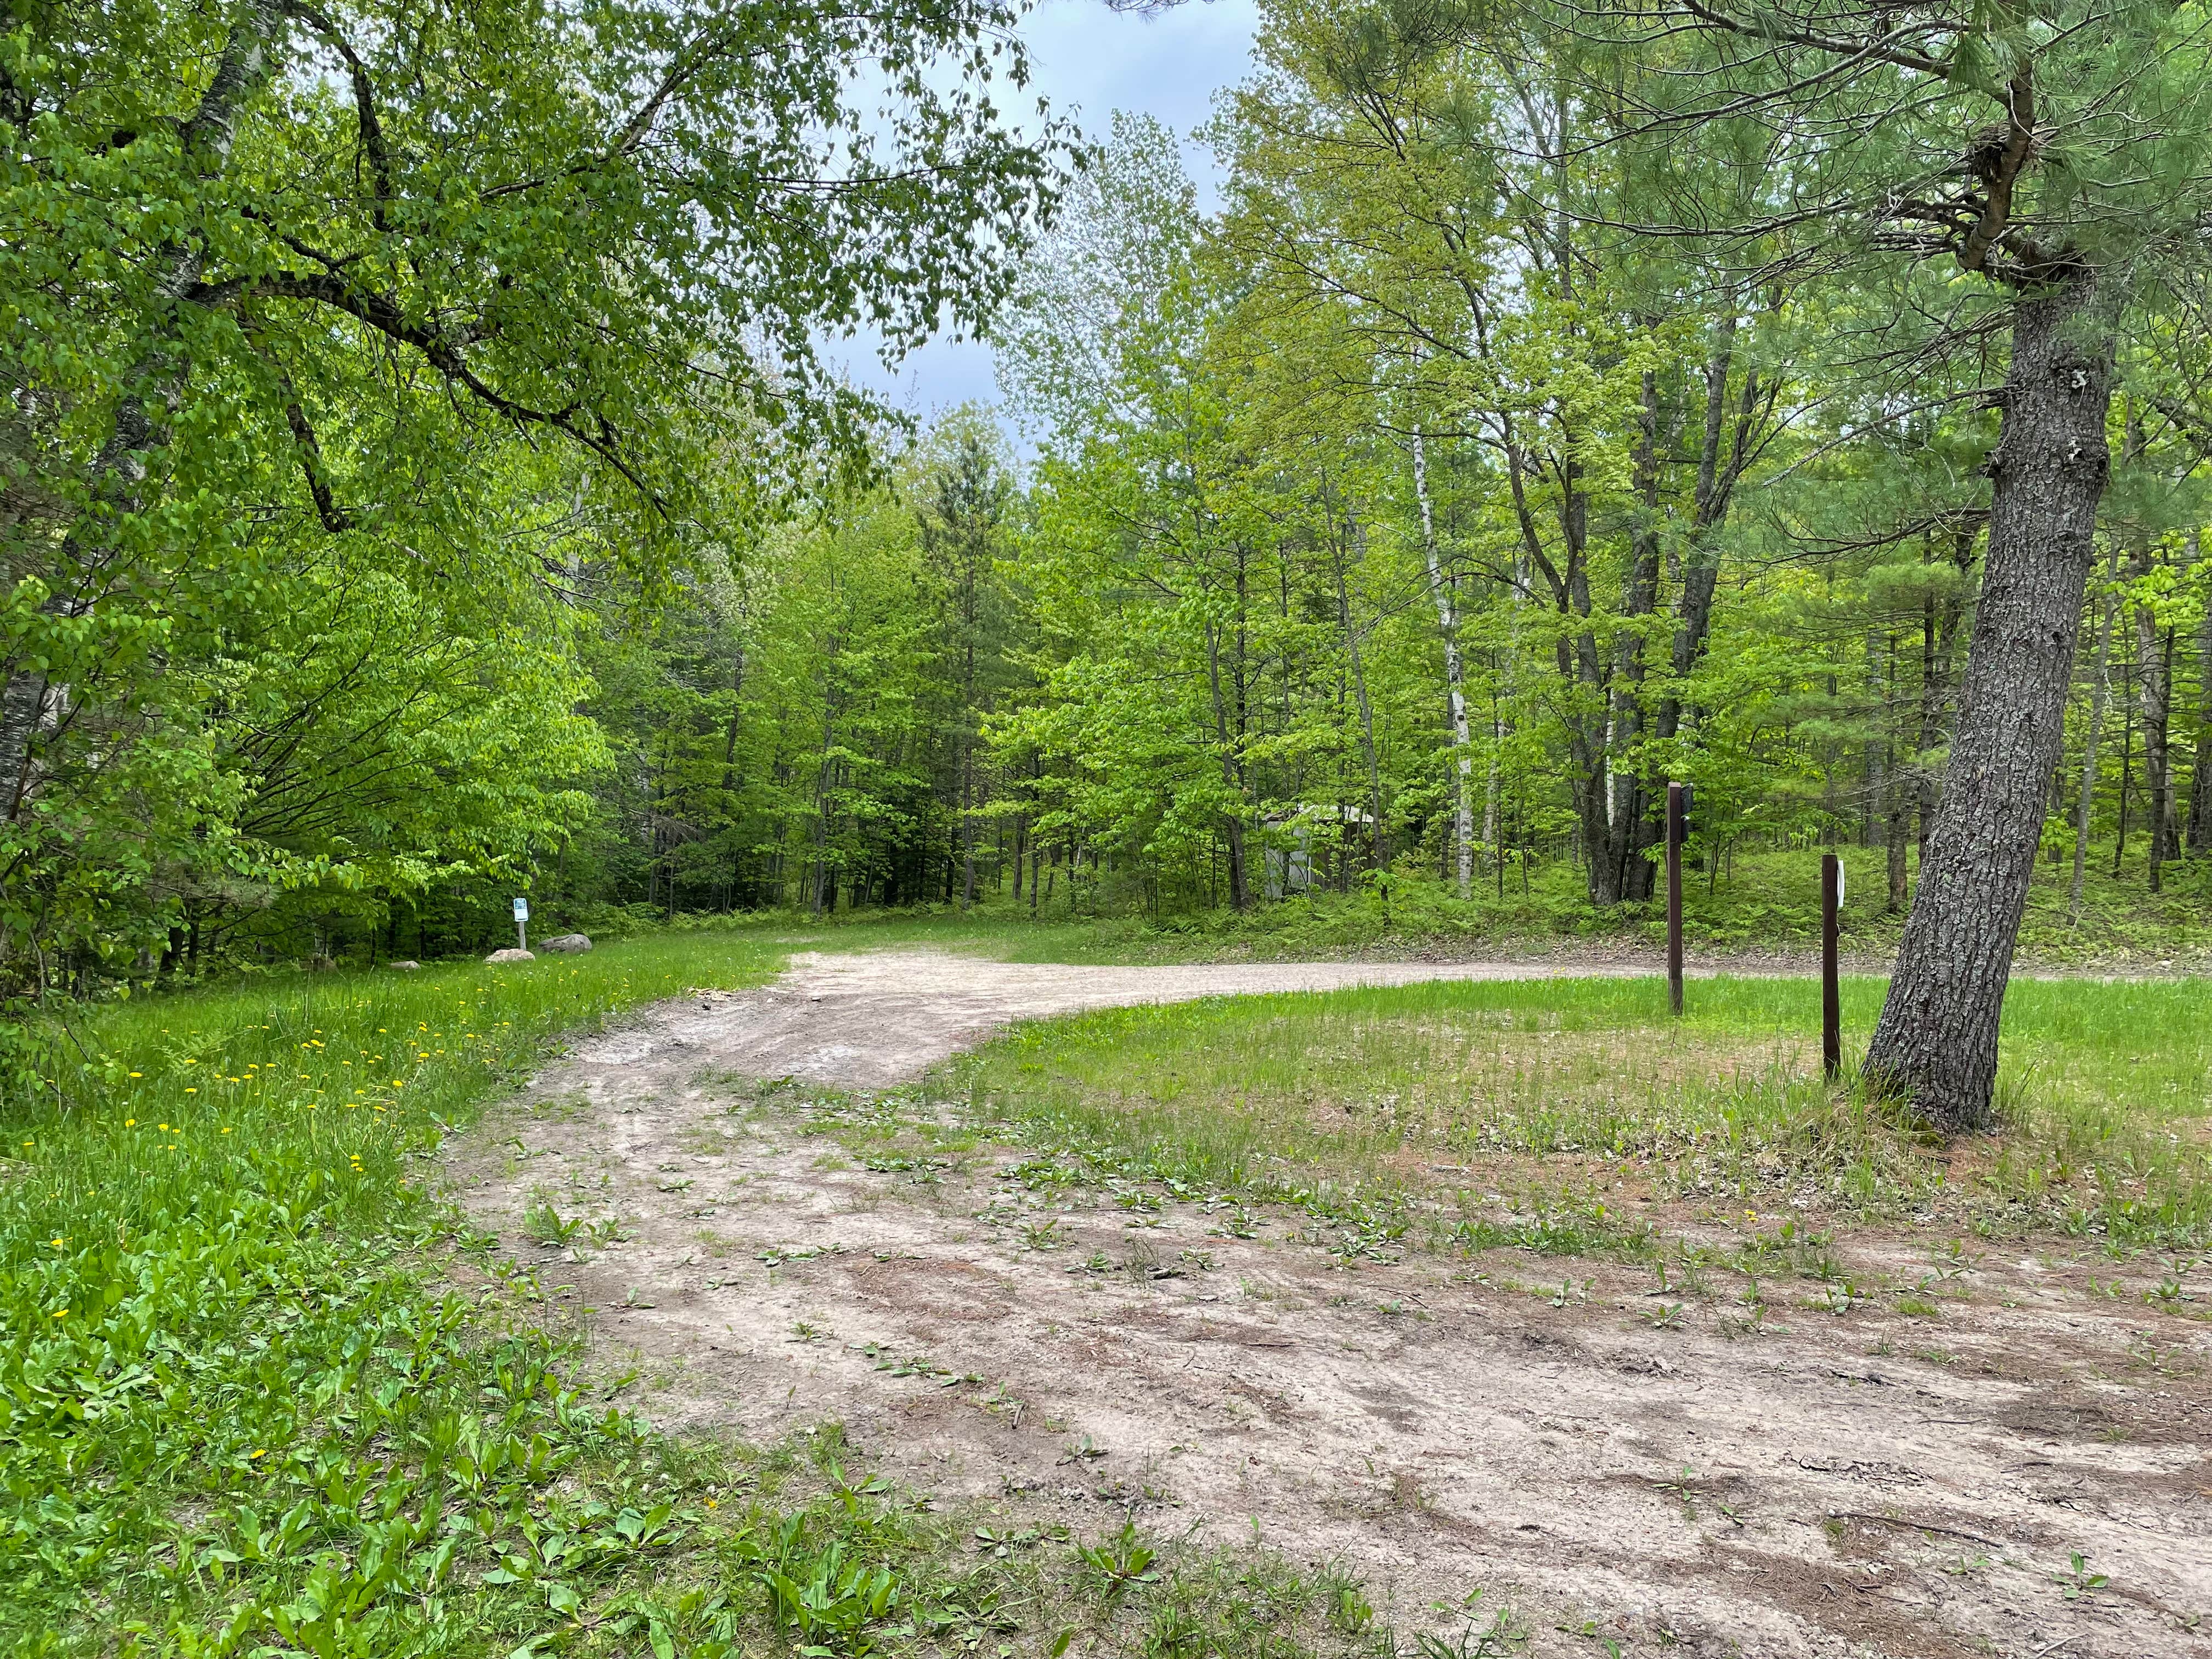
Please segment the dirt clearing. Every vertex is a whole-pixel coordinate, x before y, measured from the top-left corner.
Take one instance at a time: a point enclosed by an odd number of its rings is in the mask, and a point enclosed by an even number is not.
[[[1529,1652],[1790,1655],[2212,1655],[2212,1349],[2204,1324],[2148,1304],[2127,1270],[2074,1241],[1996,1243],[1960,1260],[1937,1233],[1846,1233],[1834,1249],[1863,1273],[1930,1276],[1925,1316],[1815,1306],[1792,1287],[1755,1310],[1656,1290],[1646,1268],[1516,1251],[1379,1261],[1330,1253],[1294,1216],[1106,1184],[1057,1185],[1024,1170],[1030,1149],[951,1139],[944,1156],[870,1156],[835,1128],[866,1121],[872,1100],[1012,1020],[1136,1002],[1564,971],[1530,964],[1325,963],[1152,968],[1021,966],[919,951],[799,958],[773,987],[665,1003],[632,1026],[585,1042],[456,1155],[465,1200],[585,1324],[604,1370],[641,1373],[636,1402],[662,1425],[763,1442],[836,1421],[867,1460],[917,1493],[1096,1535],[1131,1515],[1146,1532],[1350,1564],[1401,1630],[1457,1628],[1449,1611],[1476,1589],[1516,1607]]]

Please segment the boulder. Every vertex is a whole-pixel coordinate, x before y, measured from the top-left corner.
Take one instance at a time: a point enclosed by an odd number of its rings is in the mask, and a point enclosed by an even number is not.
[[[509,948],[494,951],[484,958],[485,963],[489,965],[525,963],[535,960],[534,954],[526,950]]]
[[[387,965],[390,969],[404,971],[412,971],[418,970],[422,965],[419,962],[410,959],[391,961]]]
[[[580,954],[590,951],[592,948],[592,943],[589,937],[579,932],[551,937],[542,941],[539,949],[547,952],[561,954]]]

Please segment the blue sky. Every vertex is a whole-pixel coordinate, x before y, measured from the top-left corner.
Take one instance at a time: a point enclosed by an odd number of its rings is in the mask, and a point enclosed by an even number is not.
[[[1100,0],[1044,0],[1027,18],[1021,31],[1032,57],[1033,82],[1020,105],[1026,109],[1041,94],[1060,112],[1074,113],[1085,134],[1102,133],[1115,108],[1148,112],[1185,136],[1209,116],[1213,92],[1244,78],[1257,17],[1255,0],[1189,0],[1151,17],[1114,12]],[[979,343],[939,339],[910,355],[894,370],[885,370],[870,346],[856,342],[831,350],[846,360],[853,380],[924,420],[962,403],[996,401],[997,390],[991,352]],[[1206,205],[1212,205],[1215,179],[1211,152],[1187,143],[1186,159]]]

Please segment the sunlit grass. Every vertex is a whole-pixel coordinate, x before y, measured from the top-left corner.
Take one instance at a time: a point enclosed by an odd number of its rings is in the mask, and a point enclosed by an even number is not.
[[[274,978],[106,1006],[44,1030],[43,1086],[9,1104],[0,1179],[0,1651],[361,1651],[512,1647],[580,1596],[713,1528],[662,1445],[627,1419],[584,1410],[550,1367],[554,1346],[441,1287],[432,1249],[458,1219],[427,1188],[426,1155],[503,1079],[525,1069],[556,1035],[686,987],[755,984],[775,969],[774,948],[750,936],[692,933],[517,966]],[[522,1527],[550,1516],[595,1542],[593,1564],[532,1583],[479,1579]],[[474,1599],[462,1613],[443,1601],[465,1571]]]
[[[482,1096],[488,1082],[536,1057],[550,1037],[620,1009],[696,986],[737,987],[762,981],[781,956],[762,935],[736,932],[638,938],[580,956],[509,966],[449,965],[409,973],[384,970],[243,981],[217,990],[106,1004],[82,1019],[58,1015],[46,1032],[46,1088],[9,1108],[12,1174],[5,1203],[106,1229],[240,1182],[320,1202],[325,1185],[343,1209],[364,1178],[377,1190],[398,1186],[402,1153],[420,1149]],[[374,1212],[393,1200],[379,1195],[367,1201]]]
[[[1025,1026],[965,1062],[959,1079],[988,1116],[1048,1124],[1220,1187],[1292,1178],[1397,1182],[1437,1165],[1505,1157],[1568,1179],[1595,1162],[1630,1160],[1671,1192],[1774,1195],[1869,1216],[1960,1209],[1984,1228],[2052,1224],[2147,1244],[2191,1244],[2212,1236],[2212,1035],[2198,1017],[2203,982],[2020,982],[2008,999],[2000,1090],[2007,1122],[2001,1136],[1944,1147],[1850,1086],[1831,1087],[1820,1073],[1818,983],[1805,979],[1735,977],[1692,982],[1686,1018],[1668,1017],[1662,982],[1641,978],[1451,982],[1109,1011]],[[1882,981],[1855,977],[1844,982],[1844,1026],[1863,1043],[1879,1009]]]

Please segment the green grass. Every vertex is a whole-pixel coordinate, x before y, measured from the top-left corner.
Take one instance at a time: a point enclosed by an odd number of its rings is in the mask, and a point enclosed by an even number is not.
[[[459,1218],[426,1188],[426,1158],[496,1085],[529,1066],[555,1035],[687,986],[757,983],[777,959],[758,939],[735,935],[637,940],[584,957],[497,969],[476,966],[249,981],[215,992],[112,1003],[47,1033],[46,1088],[9,1106],[0,1187],[0,1649],[15,1653],[505,1652],[588,1611],[597,1622],[710,1635],[730,1601],[659,1589],[660,1564],[688,1552],[732,1553],[769,1536],[743,1504],[716,1519],[711,1474],[561,1379],[558,1345],[527,1323],[527,1279],[479,1300],[444,1281]]]
[[[438,1143],[566,1033],[684,988],[757,984],[775,969],[781,947],[761,930],[689,929],[525,966],[270,978],[106,1006],[34,1032],[45,1085],[8,1107],[0,1204],[0,1652],[9,1656],[431,1655],[811,1656],[1042,1653],[1066,1631],[1076,1653],[1370,1654],[1391,1644],[1350,1577],[1301,1574],[1264,1550],[1218,1552],[1104,1529],[1098,1543],[1048,1533],[1007,1504],[934,1514],[881,1480],[848,1472],[836,1426],[766,1450],[669,1439],[617,1406],[543,1324],[544,1291],[425,1184]]]
[[[1678,1196],[1800,1201],[1817,1212],[1896,1219],[1939,1215],[1987,1231],[2053,1226],[2130,1245],[2191,1248],[2212,1240],[2212,1030],[2202,1018],[2202,981],[2016,982],[2008,1000],[2000,1087],[2006,1133],[1945,1149],[1850,1087],[1831,1088],[1819,1074],[1817,982],[1793,978],[1727,977],[1692,982],[1686,1018],[1668,1018],[1661,981],[1638,979],[1433,984],[1107,1011],[1022,1028],[957,1065],[957,1084],[985,1120],[1018,1127],[1034,1141],[1185,1189],[1295,1202],[1364,1247],[1403,1237],[1414,1192],[1437,1188],[1436,1167],[1508,1165],[1562,1192],[1625,1169]],[[1863,1038],[1878,1012],[1882,981],[1853,977],[1843,987],[1845,1029]]]

